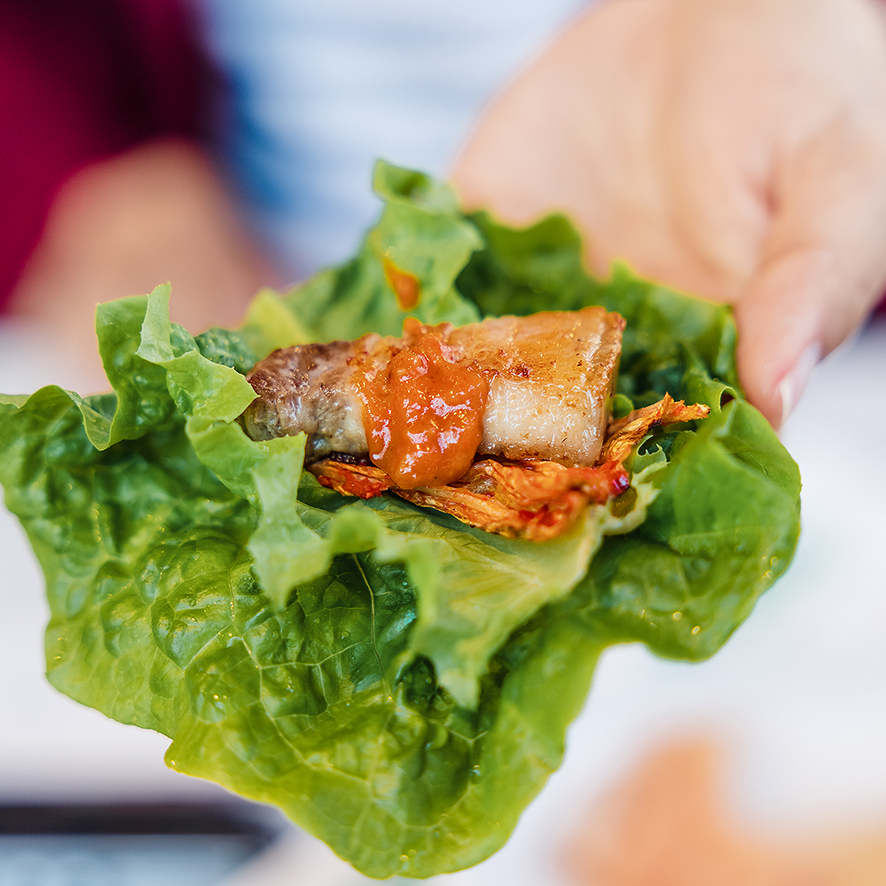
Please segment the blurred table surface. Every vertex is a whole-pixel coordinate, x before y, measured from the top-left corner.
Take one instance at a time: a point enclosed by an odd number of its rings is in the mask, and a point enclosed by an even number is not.
[[[718,655],[708,662],[693,665],[658,660],[639,645],[612,647],[602,658],[588,703],[569,733],[566,762],[525,814],[505,850],[471,870],[439,879],[456,886],[520,884],[568,885],[560,864],[564,840],[602,794],[659,743],[678,735],[712,734],[724,738],[732,756],[730,786],[742,814],[764,825],[871,821],[886,824],[886,498],[886,322],[880,318],[817,368],[803,399],[781,434],[803,473],[803,532],[795,562]],[[16,519],[0,507],[0,673],[0,803],[218,797],[221,788],[168,771],[161,762],[168,740],[158,734],[118,724],[61,696],[45,682],[42,637],[47,615],[41,575]],[[225,882],[226,886],[272,886],[297,882],[334,886],[366,882],[318,842],[294,830]],[[41,329],[0,321],[0,392],[23,393],[50,382],[77,390],[77,371],[61,359]]]

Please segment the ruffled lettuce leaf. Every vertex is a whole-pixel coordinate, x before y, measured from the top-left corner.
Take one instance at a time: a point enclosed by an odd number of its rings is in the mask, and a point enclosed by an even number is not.
[[[660,655],[698,660],[718,649],[789,562],[799,529],[799,475],[763,417],[742,400],[734,369],[735,330],[728,309],[678,295],[618,269],[609,281],[594,281],[582,269],[579,237],[557,216],[520,232],[458,210],[451,190],[419,173],[379,164],[375,182],[386,208],[355,258],[282,297],[261,292],[240,330],[213,329],[195,338],[168,320],[168,289],[100,307],[97,320],[100,348],[114,393],[86,399],[52,386],[26,397],[0,397],[0,477],[9,507],[21,518],[45,572],[52,617],[46,633],[48,678],[64,693],[125,723],[155,729],[171,737],[168,765],[277,806],[370,876],[424,876],[469,866],[497,850],[562,757],[565,731],[584,701],[599,652],[610,642],[642,640]],[[250,441],[236,419],[253,395],[243,375],[257,358],[283,343],[398,332],[410,313],[427,322],[468,322],[482,315],[576,308],[601,303],[628,319],[619,385],[619,410],[670,394],[711,405],[707,421],[650,435],[633,458],[633,489],[606,508],[594,508],[567,538],[541,544],[503,540],[393,498],[356,502],[323,488],[302,471],[303,439]],[[419,303],[408,311],[397,301],[386,261],[418,281]]]
[[[355,338],[371,331],[384,335],[401,335],[405,318],[412,316],[430,325],[448,321],[458,325],[479,321],[481,315],[474,304],[461,296],[453,283],[475,250],[482,248],[482,239],[475,225],[458,210],[453,190],[423,174],[378,163],[374,177],[375,190],[385,203],[379,220],[366,237],[356,256],[341,266],[320,272],[282,299],[269,291],[262,292],[251,308],[240,333],[260,357],[279,346],[305,342]],[[403,309],[385,272],[386,262],[417,279],[419,299],[413,308]]]
[[[657,493],[644,523],[628,535],[607,539],[567,605],[575,605],[581,593],[593,600],[593,621],[601,632],[619,641],[641,640],[660,655],[697,661],[714,654],[751,611],[754,602],[789,565],[799,533],[800,472],[763,417],[741,397],[734,362],[736,331],[728,307],[685,296],[634,276],[626,267],[616,267],[609,282],[593,281],[582,269],[580,239],[565,219],[554,216],[530,228],[516,232],[482,213],[471,216],[490,246],[475,255],[458,279],[458,287],[487,314],[532,313],[553,302],[571,310],[592,302],[620,312],[627,318],[617,391],[630,405],[643,406],[669,392],[674,398],[709,404],[712,415],[696,427],[668,431],[647,442],[646,451],[665,450],[669,466],[651,480]]]

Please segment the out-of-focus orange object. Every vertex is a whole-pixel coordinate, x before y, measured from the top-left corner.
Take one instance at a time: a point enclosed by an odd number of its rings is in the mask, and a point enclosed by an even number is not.
[[[882,886],[886,881],[886,824],[866,832],[768,833],[744,820],[731,807],[725,786],[726,754],[716,742],[703,739],[691,739],[665,746],[652,753],[625,780],[604,797],[573,836],[567,848],[567,866],[576,886]]]

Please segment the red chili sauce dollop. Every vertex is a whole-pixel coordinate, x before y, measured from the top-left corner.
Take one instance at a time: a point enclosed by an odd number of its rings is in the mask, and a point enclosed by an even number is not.
[[[435,330],[410,317],[403,326],[407,345],[397,349],[386,367],[370,372],[358,370],[359,388],[363,405],[363,421],[368,441],[370,460],[388,474],[399,489],[446,485],[464,475],[470,467],[482,437],[482,425],[489,387],[486,378],[473,368],[457,363]]]

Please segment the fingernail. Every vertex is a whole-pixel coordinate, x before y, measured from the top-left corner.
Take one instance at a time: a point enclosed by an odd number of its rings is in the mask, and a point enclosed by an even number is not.
[[[778,392],[780,396],[782,409],[780,424],[783,424],[793,410],[807,384],[812,371],[816,364],[820,361],[822,354],[822,349],[820,344],[816,342],[809,345],[803,350],[792,369],[787,372],[778,385]]]

